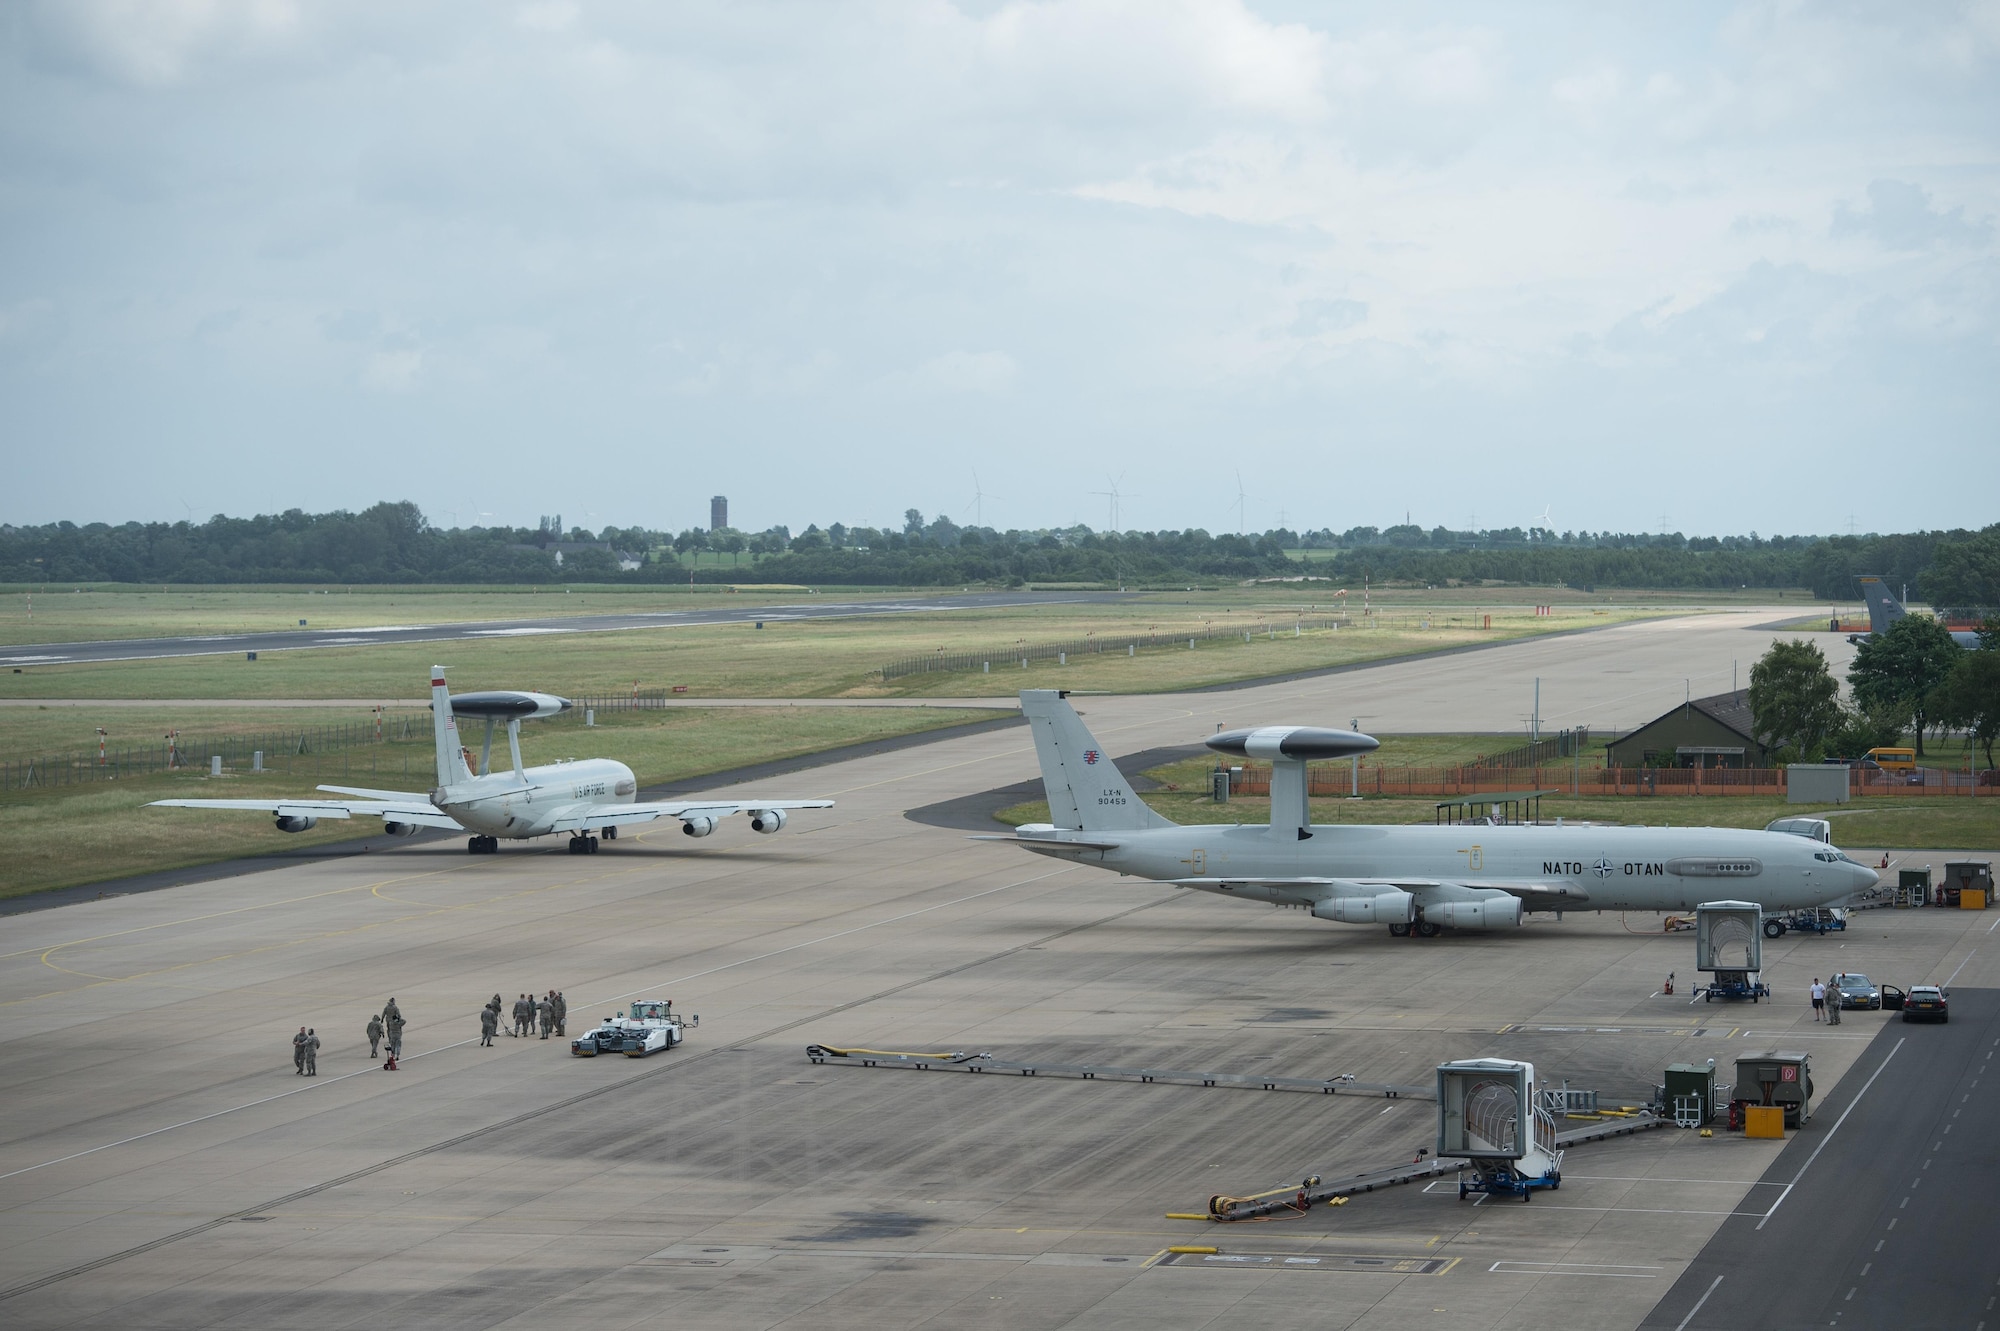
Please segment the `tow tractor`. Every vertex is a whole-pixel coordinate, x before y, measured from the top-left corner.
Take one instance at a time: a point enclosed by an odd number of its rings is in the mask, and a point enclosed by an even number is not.
[[[671,1000],[638,999],[632,1002],[625,1012],[605,1017],[600,1025],[570,1041],[573,1056],[593,1057],[600,1053],[623,1053],[630,1057],[644,1057],[651,1053],[670,1049],[682,1043],[686,1030],[698,1026],[699,1016],[683,1017],[673,1011]]]
[[[1781,937],[1787,930],[1818,934],[1843,931],[1847,928],[1847,911],[1839,908],[1818,908],[1767,917],[1762,924],[1765,937]]]

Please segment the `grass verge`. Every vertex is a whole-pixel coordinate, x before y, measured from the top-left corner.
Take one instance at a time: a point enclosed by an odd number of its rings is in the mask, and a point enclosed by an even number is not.
[[[327,821],[308,833],[281,834],[259,813],[145,808],[149,801],[165,798],[255,798],[267,795],[308,795],[318,781],[424,791],[433,783],[431,745],[424,743],[373,745],[332,755],[293,756],[288,766],[256,775],[238,771],[213,780],[204,773],[181,772],[103,784],[9,793],[0,803],[0,862],[7,866],[1,897],[336,842],[382,838],[379,820]],[[596,728],[523,726],[523,758],[530,764],[566,757],[609,757],[628,763],[644,784],[683,780],[747,764],[780,759],[991,718],[994,712],[940,708],[746,708],[617,714]],[[785,780],[783,789],[810,796],[815,788],[810,774]],[[498,760],[505,762],[504,740],[495,743]]]

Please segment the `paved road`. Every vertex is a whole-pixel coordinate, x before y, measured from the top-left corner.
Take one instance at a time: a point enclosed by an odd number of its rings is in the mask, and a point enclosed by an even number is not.
[[[1130,599],[1129,594],[1112,592],[1051,592],[1015,591],[841,601],[816,597],[774,605],[744,596],[725,606],[674,612],[586,615],[443,624],[387,625],[377,627],[19,645],[1,650],[0,666],[46,665],[402,643],[669,628],[731,623],[843,618],[1062,604],[1101,604]]]
[[[1888,1023],[1819,1108],[1813,1128],[1798,1133],[1763,1177],[1768,1208],[1728,1219],[1642,1327],[1678,1331],[1896,1328],[1900,1331],[1971,1331],[2000,1323],[2000,1248],[1991,1222],[2000,1185],[1993,1146],[2000,1131],[2000,1072],[1992,1064],[2000,1042],[2000,990],[1960,988],[1951,991],[1952,1022],[1945,1026]]]

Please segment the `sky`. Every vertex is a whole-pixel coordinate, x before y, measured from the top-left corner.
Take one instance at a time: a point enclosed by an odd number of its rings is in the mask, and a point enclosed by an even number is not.
[[[1292,529],[1387,524],[1772,534],[1981,526],[1999,519],[2000,4],[1315,4],[1213,0],[387,3],[273,0],[13,0],[0,27],[0,522],[168,520],[414,500],[440,525],[704,526],[710,494],[728,494],[733,526],[901,525],[905,509],[1005,527]]]

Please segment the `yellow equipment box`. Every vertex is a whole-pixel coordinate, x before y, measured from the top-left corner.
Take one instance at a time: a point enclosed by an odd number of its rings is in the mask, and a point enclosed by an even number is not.
[[[1959,904],[1962,909],[1984,909],[1986,905],[1984,890],[1967,888],[1960,891],[1959,896]]]
[[[1749,1105],[1744,1108],[1744,1134],[1746,1138],[1765,1138],[1782,1140],[1784,1136],[1784,1110],[1782,1106],[1769,1106]]]

